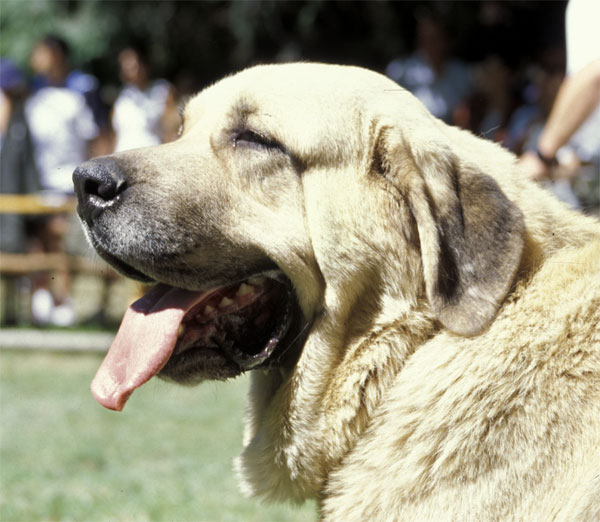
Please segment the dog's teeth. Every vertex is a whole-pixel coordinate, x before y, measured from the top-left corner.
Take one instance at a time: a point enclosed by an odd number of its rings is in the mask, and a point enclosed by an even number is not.
[[[203,311],[204,315],[210,315],[213,311],[214,313],[215,308],[214,307],[210,305],[206,305],[206,306]]]
[[[247,280],[250,285],[257,286],[261,286],[265,283],[266,279],[263,277],[254,277]]]
[[[185,325],[181,324],[179,327],[178,332],[178,338],[181,338],[184,334],[186,329]]]
[[[219,304],[219,308],[224,308],[229,306],[233,304],[233,300],[230,299],[226,297],[223,297],[223,298]]]
[[[254,287],[245,283],[242,283],[239,287],[235,295],[241,297],[253,292],[254,291]]]

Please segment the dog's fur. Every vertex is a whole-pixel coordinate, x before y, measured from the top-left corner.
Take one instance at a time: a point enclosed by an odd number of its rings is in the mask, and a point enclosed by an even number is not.
[[[234,280],[266,258],[276,263],[294,285],[299,303],[312,328],[293,368],[253,372],[243,452],[236,463],[245,493],[272,500],[317,498],[323,521],[408,520],[525,520],[600,520],[600,226],[596,220],[570,211],[518,172],[514,157],[500,147],[434,119],[413,96],[380,75],[358,68],[309,64],[290,64],[250,68],[205,90],[186,105],[182,136],[174,143],[110,156],[127,174],[131,195],[109,224],[111,253],[153,278],[180,287],[199,288]],[[250,128],[264,139],[258,144],[244,134]]]

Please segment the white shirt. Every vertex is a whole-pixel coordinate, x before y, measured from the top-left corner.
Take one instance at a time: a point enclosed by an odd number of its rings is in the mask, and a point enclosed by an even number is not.
[[[41,187],[46,190],[63,193],[73,193],[72,173],[79,164],[87,159],[88,149],[88,142],[97,136],[98,130],[91,111],[80,93],[61,87],[43,87],[27,100],[25,110],[33,142],[35,158],[39,173]]]
[[[567,62],[567,73],[571,75],[577,72],[593,61],[600,59],[600,0],[570,0],[566,12]],[[597,107],[571,139],[571,143],[574,147],[579,157],[584,161],[600,161],[600,107]]]
[[[123,88],[114,105],[112,121],[113,127],[116,133],[116,143],[115,150],[120,151],[156,145],[161,143],[160,128],[161,119],[164,113],[169,87],[167,82],[159,80],[154,83],[147,89],[143,91],[136,86],[130,85]]]

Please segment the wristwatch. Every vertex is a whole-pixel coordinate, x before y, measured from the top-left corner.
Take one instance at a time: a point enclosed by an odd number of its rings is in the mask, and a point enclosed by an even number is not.
[[[548,168],[556,167],[558,164],[558,162],[555,156],[550,157],[546,156],[541,152],[540,151],[538,147],[536,145],[535,152],[539,158],[546,166]]]

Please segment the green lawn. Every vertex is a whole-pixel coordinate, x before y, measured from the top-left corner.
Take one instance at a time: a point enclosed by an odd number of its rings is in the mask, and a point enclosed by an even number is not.
[[[241,521],[313,521],[317,518],[314,504],[309,503],[301,507],[260,505],[242,497],[238,490],[232,468],[232,459],[241,449],[243,411],[248,380],[244,378],[227,383],[206,383],[196,388],[183,388],[153,380],[134,393],[123,413],[109,412],[95,403],[87,388],[101,359],[98,355],[57,354],[5,351],[0,352],[0,518],[2,522],[55,521]]]

